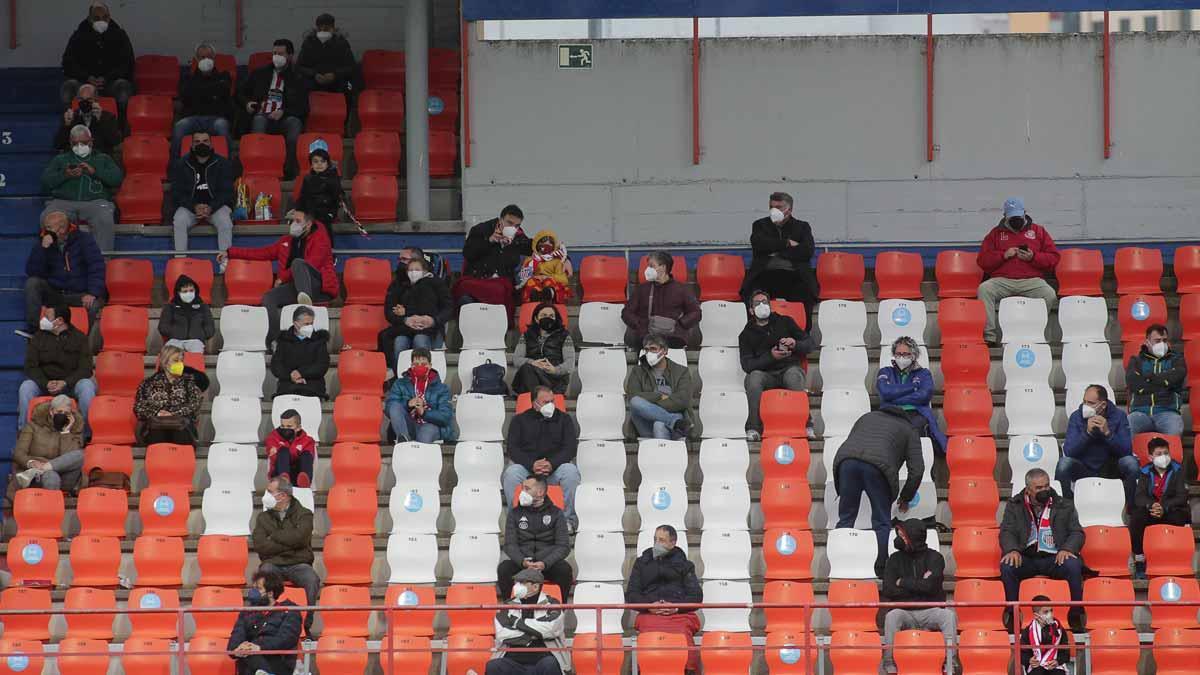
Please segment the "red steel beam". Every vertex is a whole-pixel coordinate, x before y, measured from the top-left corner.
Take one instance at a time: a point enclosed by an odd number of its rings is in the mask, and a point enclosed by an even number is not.
[[[17,0],[9,0],[10,49],[14,50],[18,47],[17,34]]]
[[[933,14],[927,14],[927,28],[925,57],[926,79],[926,140],[927,162],[933,162],[935,149],[934,136],[934,64],[935,42],[933,34]]]
[[[235,0],[235,44],[238,49],[244,46],[244,23],[243,0]]]
[[[462,103],[461,107],[463,138],[463,167],[471,167],[472,142],[471,137],[471,106],[469,68],[469,24],[464,18],[461,22],[460,48],[461,56]]]
[[[699,98],[699,52],[700,48],[698,24],[698,17],[693,17],[692,62],[692,128],[693,164],[697,166],[700,162],[700,127]]]
[[[1102,58],[1103,122],[1103,157],[1107,160],[1111,155],[1111,115],[1110,111],[1111,99],[1111,52],[1110,15],[1106,9],[1103,16]]]

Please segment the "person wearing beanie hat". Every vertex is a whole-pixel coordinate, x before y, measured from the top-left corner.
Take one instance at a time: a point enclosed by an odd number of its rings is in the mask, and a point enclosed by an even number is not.
[[[300,209],[328,227],[335,223],[343,198],[343,192],[340,175],[323,143],[319,140],[309,150],[310,171],[303,179],[299,200],[296,208]]]
[[[983,302],[986,316],[984,335],[986,341],[994,345],[999,343],[997,309],[1002,299],[1009,297],[1024,297],[1044,300],[1048,312],[1057,305],[1057,294],[1044,277],[1054,272],[1060,256],[1053,239],[1044,227],[1035,223],[1026,211],[1023,200],[1015,197],[1004,201],[1002,218],[984,239],[977,257],[977,264],[989,278],[978,287],[978,298]]]

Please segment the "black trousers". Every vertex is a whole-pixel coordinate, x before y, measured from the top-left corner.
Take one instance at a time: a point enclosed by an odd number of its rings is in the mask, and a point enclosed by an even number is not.
[[[542,370],[526,362],[517,371],[513,379],[513,390],[518,394],[527,392],[532,393],[537,386],[548,386],[556,393],[565,395],[569,378],[557,378]]]
[[[1143,548],[1145,528],[1155,525],[1165,525],[1182,526],[1190,524],[1190,514],[1188,510],[1184,509],[1165,511],[1162,518],[1154,518],[1149,514],[1149,510],[1135,507],[1130,509],[1129,529],[1133,554],[1141,556],[1144,552]]]
[[[546,582],[559,586],[564,596],[569,593],[573,583],[573,573],[570,566],[566,561],[562,560],[542,571]],[[497,586],[503,598],[507,599],[511,594],[515,576],[523,568],[517,563],[507,559],[500,563],[497,572],[498,577]],[[566,596],[559,599],[565,602]]]

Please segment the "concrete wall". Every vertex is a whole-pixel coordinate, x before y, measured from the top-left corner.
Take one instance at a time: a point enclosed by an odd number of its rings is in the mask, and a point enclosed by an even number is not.
[[[569,244],[624,242],[746,242],[751,221],[765,212],[767,193],[778,188],[796,196],[796,214],[812,222],[818,239],[825,242],[976,241],[999,217],[998,209],[1005,196],[1023,195],[1031,214],[1060,238],[1118,238],[1193,237],[1200,229],[1200,127],[1194,120],[1200,101],[1196,33],[1113,36],[1112,159],[1102,159],[1100,50],[1097,36],[941,36],[936,51],[935,142],[941,147],[933,164],[925,161],[924,37],[732,39],[702,42],[701,85],[702,163],[692,166],[690,40],[597,41],[593,71],[559,70],[555,42],[474,42],[471,59],[473,167],[464,170],[464,214],[469,222],[495,215],[504,203],[519,202],[535,227],[555,226]]]

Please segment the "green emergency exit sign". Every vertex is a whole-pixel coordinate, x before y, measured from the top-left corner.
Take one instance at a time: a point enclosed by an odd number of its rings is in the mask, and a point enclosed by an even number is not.
[[[559,44],[559,67],[562,69],[591,69],[593,62],[593,46],[590,44]]]

